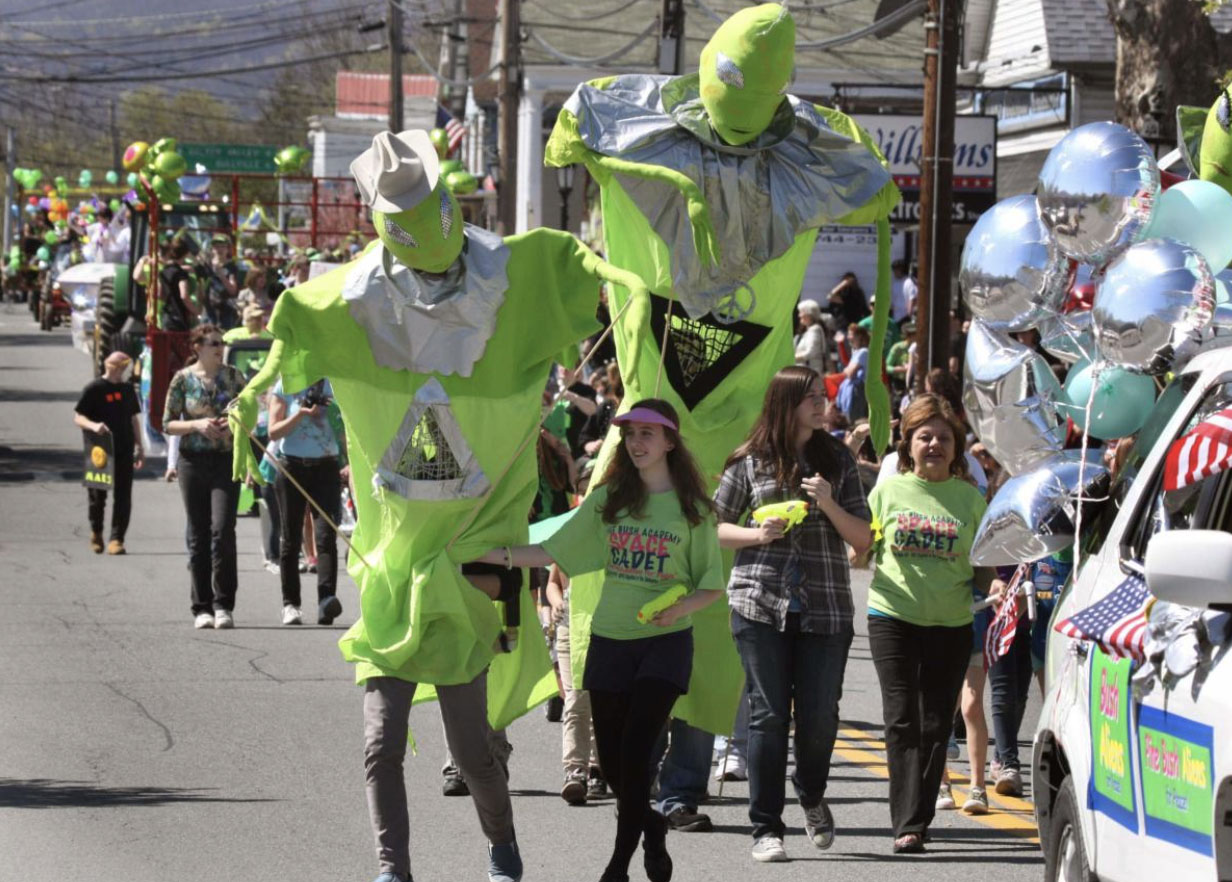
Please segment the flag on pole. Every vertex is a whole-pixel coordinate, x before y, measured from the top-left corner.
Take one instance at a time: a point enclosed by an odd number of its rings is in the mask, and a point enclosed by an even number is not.
[[[1098,602],[1057,623],[1053,630],[1072,638],[1094,642],[1108,655],[1114,658],[1133,658],[1139,661],[1145,657],[1144,644],[1147,631],[1149,609],[1153,599],[1141,575],[1133,574]]]
[[[1020,603],[1022,581],[1031,566],[1024,563],[1017,568],[1008,585],[1003,600],[985,633],[984,644],[984,665],[986,671],[1001,657],[1007,654],[1015,639],[1022,610]]]
[[[1165,460],[1164,489],[1168,491],[1179,489],[1232,466],[1232,407],[1213,414],[1171,445]]]
[[[457,149],[466,133],[466,126],[454,116],[443,106],[438,103],[436,117],[436,127],[444,129],[448,137],[447,154],[452,155]]]

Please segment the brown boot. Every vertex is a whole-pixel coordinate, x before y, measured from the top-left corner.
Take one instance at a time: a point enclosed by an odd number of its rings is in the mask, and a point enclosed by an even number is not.
[[[104,549],[102,534],[95,532],[91,534],[90,543],[90,547],[93,552],[97,554],[103,553]]]
[[[126,550],[122,541],[113,539],[107,544],[107,554],[112,555],[122,555],[126,554]]]

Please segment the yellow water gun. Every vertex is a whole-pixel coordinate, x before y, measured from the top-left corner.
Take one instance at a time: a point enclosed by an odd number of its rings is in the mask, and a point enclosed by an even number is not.
[[[683,584],[677,584],[661,594],[641,607],[637,614],[638,623],[647,624],[660,612],[674,605],[688,593],[688,589]]]
[[[792,500],[783,502],[769,504],[761,506],[752,513],[753,521],[759,525],[763,524],[766,520],[774,518],[782,519],[787,522],[783,532],[786,532],[803,521],[808,512],[809,505],[807,501]]]

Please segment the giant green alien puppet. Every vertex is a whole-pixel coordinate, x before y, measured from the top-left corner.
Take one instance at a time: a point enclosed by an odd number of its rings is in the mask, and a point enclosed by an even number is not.
[[[347,567],[360,587],[361,616],[338,642],[361,682],[392,678],[419,685],[416,702],[437,692],[446,711],[446,687],[486,680],[489,722],[499,729],[557,690],[545,646],[537,634],[510,647],[500,614],[504,601],[520,603],[521,616],[537,624],[528,592],[517,590],[517,571],[466,577],[458,566],[495,547],[527,542],[527,518],[538,483],[536,451],[543,388],[559,352],[598,330],[595,314],[601,281],[646,290],[633,274],[609,266],[568,233],[543,228],[505,238],[464,223],[458,204],[440,178],[436,153],[425,131],[382,133],[351,167],[380,237],[359,260],[282,293],[269,325],[277,339],[264,368],[243,391],[231,420],[238,439],[255,425],[258,395],[281,374],[284,389],[292,393],[323,377],[329,378],[345,421],[359,518]],[[236,477],[256,473],[249,444],[236,441]],[[446,712],[446,733],[453,748],[454,735]]]
[[[652,293],[612,291],[613,310],[634,300],[614,334],[628,403],[657,394],[672,401],[681,414],[681,430],[706,474],[716,481],[726,457],[742,441],[760,409],[766,385],[777,369],[793,362],[791,322],[820,225],[878,223],[880,259],[874,349],[884,341],[889,309],[888,214],[900,196],[872,139],[844,114],[800,100],[786,92],[794,65],[795,25],[784,6],[766,4],[738,11],[719,27],[701,54],[699,73],[677,77],[622,75],[580,85],[561,112],[547,146],[546,161],[555,166],[582,162],[599,184],[607,259],[645,279]],[[694,630],[698,662],[688,694],[678,703],[675,714],[706,731],[729,730],[742,675],[727,627],[725,611],[717,605],[699,616]],[[883,449],[889,438],[889,401],[878,370],[870,370],[868,395],[875,442]],[[599,589],[595,579],[575,579],[571,606],[575,635],[584,635]],[[881,364],[880,353],[872,351],[869,364]],[[585,643],[574,636],[578,656]]]

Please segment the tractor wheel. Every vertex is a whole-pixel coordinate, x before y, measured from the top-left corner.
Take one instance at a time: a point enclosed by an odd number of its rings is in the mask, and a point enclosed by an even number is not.
[[[101,375],[104,361],[113,348],[113,340],[120,327],[120,318],[114,313],[115,291],[115,278],[105,278],[100,283],[95,309],[95,376]]]

